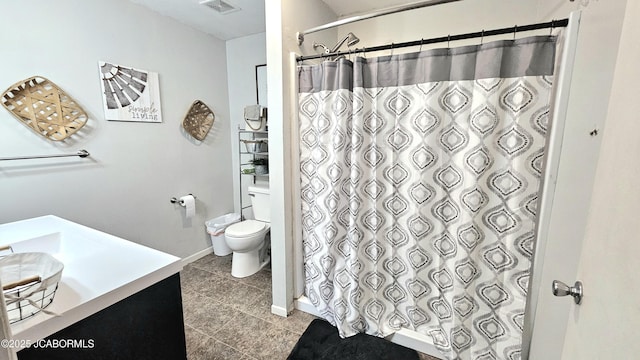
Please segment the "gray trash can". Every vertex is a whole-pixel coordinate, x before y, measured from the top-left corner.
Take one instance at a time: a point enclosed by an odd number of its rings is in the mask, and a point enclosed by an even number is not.
[[[214,254],[218,256],[225,256],[231,254],[232,250],[226,244],[224,233],[226,228],[231,225],[240,221],[240,214],[234,213],[231,213],[209,220],[205,223],[207,230],[211,237]]]

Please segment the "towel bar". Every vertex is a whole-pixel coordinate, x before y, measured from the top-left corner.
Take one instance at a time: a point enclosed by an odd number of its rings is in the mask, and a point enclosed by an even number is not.
[[[0,158],[0,161],[18,160],[31,159],[47,158],[66,157],[79,156],[77,157],[84,158],[90,156],[89,152],[83,149],[82,150],[78,150],[75,154],[70,154],[48,155],[36,155],[32,156],[12,157],[8,157]]]

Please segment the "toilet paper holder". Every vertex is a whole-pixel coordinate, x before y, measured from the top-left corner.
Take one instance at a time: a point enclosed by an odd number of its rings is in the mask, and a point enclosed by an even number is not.
[[[178,203],[180,200],[178,198],[174,197],[173,196],[170,200],[171,203]],[[187,195],[190,195],[194,197],[194,199],[196,199],[196,195],[195,197],[194,195],[190,193]]]

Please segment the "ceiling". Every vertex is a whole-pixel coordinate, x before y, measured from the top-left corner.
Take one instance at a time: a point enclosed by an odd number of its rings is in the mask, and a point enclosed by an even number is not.
[[[131,2],[139,4],[166,16],[170,17],[206,33],[210,34],[222,40],[228,40],[253,34],[265,32],[265,0],[223,0],[227,3],[241,10],[223,15],[208,7],[199,4],[200,0],[130,0]],[[406,1],[398,0],[322,0],[340,17],[406,3]]]
[[[260,33],[265,31],[265,9],[264,0],[223,0],[227,3],[236,7],[240,8],[240,10],[223,15],[208,7],[199,4],[200,0],[130,0],[131,2],[136,3],[151,9],[163,15],[168,16],[199,30],[212,35],[222,40],[228,40],[253,34]]]

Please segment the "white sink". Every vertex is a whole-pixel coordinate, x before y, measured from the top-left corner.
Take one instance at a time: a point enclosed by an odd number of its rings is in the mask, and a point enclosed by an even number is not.
[[[92,241],[76,241],[72,235],[67,235],[63,236],[61,232],[57,232],[45,235],[29,239],[11,243],[12,250],[16,253],[25,252],[42,252],[49,253],[64,264],[91,258],[102,251],[106,250],[109,246],[101,246],[100,242]]]
[[[57,317],[42,313],[11,325],[14,338],[35,341],[46,337],[180,271],[183,267],[180,258],[57,217],[49,215],[0,225],[0,245],[11,245],[14,252],[42,252],[49,253],[64,264],[61,281],[53,301],[46,309],[62,315]]]

